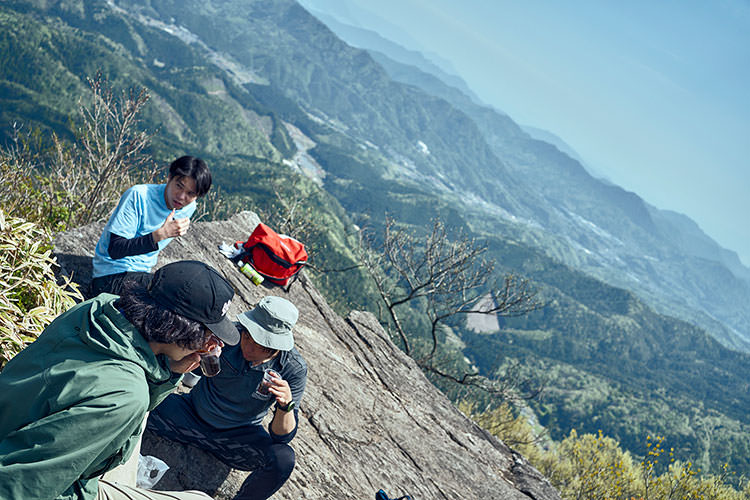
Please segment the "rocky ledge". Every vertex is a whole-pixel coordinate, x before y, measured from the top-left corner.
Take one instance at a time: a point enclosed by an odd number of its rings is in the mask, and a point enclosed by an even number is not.
[[[174,241],[160,256],[159,266],[179,259],[197,259],[211,264],[229,279],[237,293],[230,312],[230,317],[253,307],[265,294],[284,296],[296,304],[301,314],[295,333],[296,345],[309,364],[308,384],[300,409],[300,428],[293,442],[298,462],[290,479],[272,498],[288,500],[336,498],[370,500],[381,487],[393,498],[407,493],[415,500],[458,499],[559,500],[559,495],[544,477],[521,456],[458,411],[445,396],[426,379],[414,361],[397,348],[372,314],[353,310],[344,319],[335,313],[314,286],[312,278],[303,272],[288,292],[278,287],[255,286],[216,250],[219,243],[245,239],[259,221],[253,212],[242,212],[225,221],[193,223],[187,235]],[[220,500],[231,499],[248,473],[230,469],[199,449],[175,443],[145,433],[141,454],[157,456],[171,466],[156,489],[200,489]],[[103,224],[94,224],[58,235],[55,242],[55,252],[63,274],[70,275],[86,290],[91,274],[91,257]]]

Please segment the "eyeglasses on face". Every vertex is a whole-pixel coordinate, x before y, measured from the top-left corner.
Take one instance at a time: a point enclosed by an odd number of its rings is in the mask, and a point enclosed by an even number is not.
[[[259,344],[254,340],[252,336],[246,328],[240,327],[240,331],[241,335],[245,337],[251,343],[258,348],[269,354],[276,352],[276,350]]]

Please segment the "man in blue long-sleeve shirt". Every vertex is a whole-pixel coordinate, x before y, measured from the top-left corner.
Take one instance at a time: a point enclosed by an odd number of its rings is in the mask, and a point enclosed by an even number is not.
[[[146,286],[151,278],[151,270],[157,261],[158,253],[176,237],[184,235],[189,228],[190,218],[196,210],[196,199],[206,195],[212,184],[211,175],[204,161],[193,156],[183,156],[170,163],[167,184],[141,184],[133,186],[124,193],[104,229],[95,249],[91,289],[93,296],[103,292],[119,294],[124,280],[132,280]]]

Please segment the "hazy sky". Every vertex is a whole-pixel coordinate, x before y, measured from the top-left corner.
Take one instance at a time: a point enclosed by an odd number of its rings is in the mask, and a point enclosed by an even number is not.
[[[572,146],[592,169],[658,207],[685,213],[698,223],[705,232],[723,246],[737,252],[745,265],[750,266],[750,153],[750,0],[633,0],[625,2],[602,0],[376,0],[303,0],[303,5],[341,6],[334,14],[376,31],[406,47],[438,54],[449,61],[478,97],[510,115],[518,123],[548,130]],[[369,17],[356,13],[355,4],[373,13]]]

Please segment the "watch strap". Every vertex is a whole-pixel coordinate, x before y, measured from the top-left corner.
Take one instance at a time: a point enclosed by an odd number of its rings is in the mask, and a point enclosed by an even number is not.
[[[288,412],[293,410],[295,406],[295,404],[294,400],[292,400],[284,406],[281,406],[277,404],[277,408],[283,411]]]

